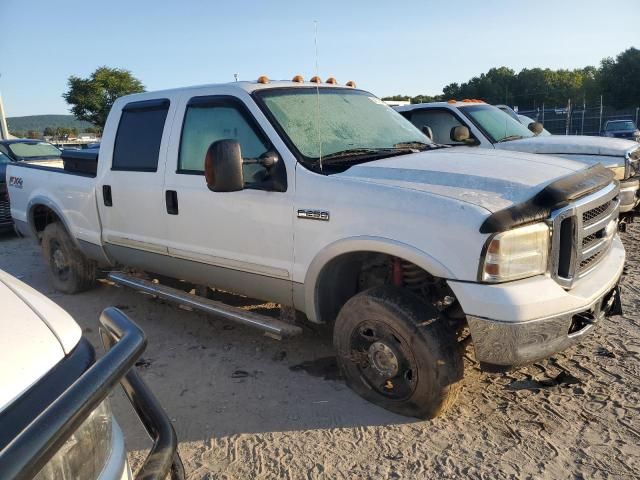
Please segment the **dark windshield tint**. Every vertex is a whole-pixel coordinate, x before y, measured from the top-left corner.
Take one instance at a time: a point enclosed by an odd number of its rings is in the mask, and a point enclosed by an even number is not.
[[[7,145],[12,154],[19,158],[24,159],[47,158],[55,158],[61,156],[61,151],[53,145],[46,142],[39,142],[35,143],[12,143]]]

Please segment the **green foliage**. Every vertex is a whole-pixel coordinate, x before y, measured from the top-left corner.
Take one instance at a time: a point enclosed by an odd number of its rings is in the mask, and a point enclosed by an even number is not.
[[[490,103],[503,103],[525,107],[537,107],[544,103],[549,107],[565,106],[570,98],[574,104],[584,102],[593,104],[599,102],[600,95],[604,95],[604,104],[618,108],[636,106],[640,104],[640,51],[632,47],[613,58],[603,59],[599,68],[588,66],[584,68],[571,70],[561,69],[524,68],[518,73],[504,66],[492,69],[463,83],[452,83],[445,86],[441,96],[420,95],[413,97],[398,95],[388,98],[395,100],[410,99],[412,103],[420,103],[452,99],[462,100],[468,98],[482,99]]]
[[[71,105],[71,110],[76,118],[87,121],[100,128],[104,127],[108,113],[116,99],[127,94],[145,92],[144,85],[127,70],[102,66],[92,73],[89,78],[82,78],[72,75],[68,80],[68,90],[63,94],[63,98]]]
[[[640,105],[640,50],[632,47],[619,54],[616,59],[610,58],[606,58],[602,60],[600,70],[600,80],[605,98],[607,99],[607,103],[617,108],[633,105],[636,106]]]
[[[9,128],[11,132],[25,133],[30,130],[35,130],[41,132],[48,128],[54,130],[59,127],[68,128],[75,128],[79,131],[87,131],[88,128],[93,128],[90,123],[76,119],[73,115],[33,115],[35,116],[13,117],[6,118]]]

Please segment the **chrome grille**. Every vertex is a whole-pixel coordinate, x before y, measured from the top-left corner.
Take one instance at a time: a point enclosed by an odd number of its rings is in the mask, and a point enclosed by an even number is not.
[[[549,221],[552,231],[552,249],[550,259],[552,276],[558,283],[567,288],[571,287],[574,281],[590,273],[600,261],[604,259],[610,247],[617,230],[616,224],[619,213],[619,186],[616,182],[567,206],[553,212]]]

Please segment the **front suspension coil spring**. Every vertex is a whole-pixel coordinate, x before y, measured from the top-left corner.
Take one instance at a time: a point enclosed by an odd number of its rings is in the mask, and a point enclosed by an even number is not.
[[[402,260],[401,263],[402,275],[404,286],[415,292],[422,292],[424,287],[429,281],[429,274],[418,266],[410,262]]]

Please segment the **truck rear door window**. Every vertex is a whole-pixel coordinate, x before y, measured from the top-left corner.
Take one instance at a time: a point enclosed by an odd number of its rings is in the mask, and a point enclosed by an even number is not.
[[[164,127],[169,107],[169,99],[154,100],[128,103],[123,109],[115,141],[112,165],[112,170],[153,172],[157,171],[158,160]]]
[[[243,158],[257,158],[271,149],[269,144],[253,124],[249,116],[236,101],[224,98],[218,98],[196,97],[189,102],[185,115],[183,126],[178,163],[178,173],[190,173],[195,174],[204,172],[204,160],[208,147],[215,141],[226,139],[232,139],[239,142]],[[243,170],[245,181],[245,187],[260,183],[265,175],[265,169],[261,165],[244,165]]]

